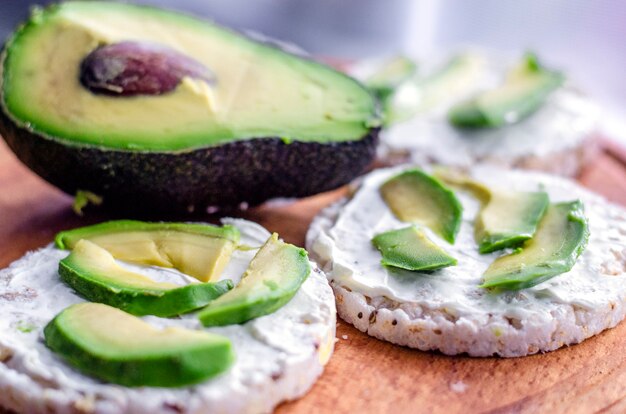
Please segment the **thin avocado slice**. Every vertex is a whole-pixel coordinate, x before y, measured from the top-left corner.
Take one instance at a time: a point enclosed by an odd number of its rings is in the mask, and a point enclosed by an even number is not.
[[[503,84],[497,88],[483,93],[464,102],[459,103],[450,110],[449,119],[452,124],[461,127],[498,127],[516,122],[530,115],[540,107],[551,93],[562,85],[564,78],[562,73],[550,70],[540,65],[535,55],[530,53],[525,55],[522,61],[508,73]]]
[[[116,220],[61,232],[55,238],[55,244],[61,249],[72,249],[80,239],[86,239],[108,251],[117,259],[133,263],[174,268],[203,282],[216,280],[222,272],[237,245],[240,235],[236,228],[228,225],[220,227],[204,224],[172,223],[153,223],[129,220]]]
[[[232,290],[213,301],[199,314],[200,321],[206,326],[217,326],[242,323],[260,316],[272,313],[289,302],[296,293],[311,271],[307,254],[305,250],[279,240],[275,232],[258,251],[243,275],[240,283]]]
[[[449,184],[469,191],[480,201],[482,205],[475,222],[475,239],[479,246],[480,253],[488,253],[510,247],[514,247],[531,238],[534,234],[540,220],[543,216],[549,204],[548,194],[544,192],[519,192],[494,190],[475,180],[466,174],[452,169],[440,169],[434,173],[438,178]]]
[[[405,56],[397,56],[389,60],[365,81],[366,86],[379,97],[383,101],[396,90],[397,87],[414,76],[417,70],[417,66],[414,61]]]
[[[113,306],[135,315],[154,315],[162,317],[168,317],[186,313],[205,306],[213,300],[233,288],[232,281],[226,280],[215,283],[197,283],[181,286],[169,283],[156,282],[145,276],[126,270],[118,264],[110,253],[90,241],[82,239],[75,246],[69,256],[59,262],[59,272],[61,279],[88,300]]]
[[[578,257],[586,247],[589,231],[583,208],[582,201],[578,201],[550,204],[533,238],[526,241],[522,248],[508,255],[501,256],[492,263],[483,275],[484,281],[481,287],[514,290],[528,288],[536,285],[562,273],[568,272],[574,265]]]
[[[214,23],[182,13],[121,2],[99,1],[62,1],[44,8],[34,8],[31,17],[8,37],[0,54],[0,134],[19,158],[35,172],[70,195],[84,190],[102,197],[103,207],[125,211],[184,213],[205,211],[209,207],[234,207],[243,202],[254,205],[274,197],[301,197],[341,186],[359,175],[374,157],[380,122],[376,100],[365,86],[350,77],[320,63]]]
[[[423,225],[429,228],[452,245],[460,228],[462,215],[462,205],[451,190],[436,178],[418,169],[411,169],[403,172],[386,181],[380,188],[381,196],[397,218],[402,221]]]
[[[423,231],[415,226],[411,226],[401,229],[388,231],[377,235],[372,239],[372,243],[382,253],[382,257],[381,263],[386,266],[390,266],[413,271],[430,271],[439,269],[457,264],[457,260],[449,255],[441,248],[430,240]]]
[[[416,76],[401,84],[395,89],[394,93],[387,96],[383,101],[383,109],[385,121],[387,125],[405,121],[422,112],[427,111],[445,102],[449,101],[451,96],[462,96],[469,92],[478,78],[483,72],[485,65],[484,59],[475,54],[465,53],[454,56],[442,66],[429,75],[422,77]]]
[[[230,340],[225,337],[209,333],[172,327],[157,329],[138,318],[110,306],[92,303],[80,303],[67,308],[57,315],[44,329],[45,343],[50,349],[64,358],[66,362],[85,374],[107,382],[132,387],[144,386],[159,387],[178,387],[200,383],[225,372],[232,364],[235,358]]]
[[[516,246],[533,237],[537,229],[538,224],[543,216],[549,204],[549,195],[544,192],[522,192],[502,191],[496,192],[492,191],[488,203],[482,207],[476,220],[475,229],[475,237],[478,244],[480,253],[488,253],[510,247]]]

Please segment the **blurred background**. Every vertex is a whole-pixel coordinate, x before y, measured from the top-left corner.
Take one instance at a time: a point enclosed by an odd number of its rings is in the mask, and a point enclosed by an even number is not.
[[[471,1],[445,0],[178,0],[139,0],[135,3],[154,4],[195,13],[241,30],[254,30],[275,38],[295,43],[313,54],[342,59],[355,59],[403,53],[416,58],[425,58],[441,51],[451,51],[467,45],[476,45],[510,52],[531,49],[551,65],[563,69],[584,90],[603,106],[605,113],[603,128],[607,134],[626,144],[626,2],[619,0],[574,1],[568,0],[475,0]],[[25,19],[31,5],[51,3],[44,0],[0,0],[0,36],[4,39],[17,23]]]

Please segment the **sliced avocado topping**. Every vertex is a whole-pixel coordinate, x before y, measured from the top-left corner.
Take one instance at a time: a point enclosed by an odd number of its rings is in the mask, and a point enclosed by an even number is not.
[[[476,220],[475,229],[475,237],[478,244],[480,253],[488,253],[508,247],[516,246],[533,237],[539,222],[543,216],[549,204],[548,194],[544,192],[501,192],[491,192],[488,203],[481,209]]]
[[[307,254],[305,250],[278,240],[277,234],[273,234],[258,251],[243,275],[241,281],[234,289],[211,302],[199,315],[199,319],[206,326],[237,324],[274,312],[290,301],[311,271]]]
[[[434,171],[433,175],[448,185],[470,192],[475,197],[483,204],[488,203],[491,196],[491,190],[483,184],[475,180],[464,172],[456,169],[443,167],[437,167]]]
[[[574,265],[578,257],[586,246],[589,234],[588,226],[583,209],[583,204],[579,201],[551,204],[540,223],[534,237],[524,243],[523,247],[512,253],[498,258],[489,267],[483,275],[484,281],[480,287],[513,290],[529,288],[562,273],[568,272]]]
[[[177,387],[200,383],[225,371],[231,366],[235,358],[229,338],[209,333],[172,327],[157,329],[138,318],[107,305],[90,303],[81,303],[69,307],[57,315],[44,329],[46,345],[53,351],[63,357],[68,364],[88,375],[104,381],[131,387],[143,386],[160,387]]]
[[[503,84],[497,88],[483,93],[464,102],[459,103],[450,110],[449,119],[452,124],[462,127],[497,127],[516,122],[526,117],[538,109],[552,92],[561,86],[565,77],[559,72],[550,70],[539,64],[535,55],[527,54],[519,65],[512,69],[507,75]]]
[[[172,151],[202,147],[259,137],[284,137],[303,142],[332,142],[358,140],[368,133],[367,121],[375,115],[375,104],[367,89],[352,79],[328,67],[191,16],[155,8],[112,2],[75,2],[69,1],[40,10],[8,40],[3,63],[3,104],[14,119],[32,130],[72,144],[88,144],[100,147],[137,151]]]
[[[389,60],[365,81],[365,84],[383,101],[396,90],[397,87],[415,75],[417,68],[416,62],[404,56],[397,56]]]
[[[403,172],[386,181],[380,188],[381,196],[397,218],[402,221],[424,225],[450,243],[454,243],[457,234],[460,228],[462,215],[462,207],[459,201],[451,190],[445,186],[442,182],[418,169],[411,169]]]
[[[434,243],[425,235],[423,231],[415,226],[412,226],[401,229],[388,231],[377,235],[372,239],[372,243],[381,253],[383,257],[381,263],[386,266],[391,266],[413,271],[430,271],[458,264],[457,260],[450,256],[441,248]]]
[[[174,268],[203,282],[217,279],[222,272],[238,242],[240,236],[238,230],[231,226],[218,227],[204,224],[170,223],[152,223],[128,220],[117,220],[61,232],[55,238],[56,246],[63,249],[72,249],[80,239],[86,239],[108,251],[117,259],[140,264]]]
[[[386,125],[408,120],[417,114],[431,109],[449,100],[451,96],[462,96],[468,92],[482,72],[485,63],[482,58],[473,54],[462,54],[452,58],[441,67],[429,75],[422,77],[416,76],[398,86],[393,94],[388,95],[383,101],[383,105]]]
[[[160,283],[140,274],[129,271],[120,266],[110,253],[87,240],[80,240],[75,246],[69,256],[61,260],[59,266],[59,273],[62,280],[78,292],[83,297],[93,302],[105,303],[135,315],[154,315],[164,317],[179,315],[203,307],[232,288],[233,284],[229,279],[215,283],[195,283],[184,286],[180,286],[169,283]]]
[[[475,238],[479,246],[480,253],[488,253],[505,248],[516,246],[532,237],[536,230],[538,224],[549,204],[548,194],[544,192],[520,192],[492,190],[464,173],[447,168],[437,170],[435,175],[443,181],[449,184],[469,191],[480,201],[482,205],[475,222]]]

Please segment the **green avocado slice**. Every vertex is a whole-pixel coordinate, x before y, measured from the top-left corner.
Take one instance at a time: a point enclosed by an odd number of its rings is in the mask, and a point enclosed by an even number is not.
[[[585,249],[589,235],[589,231],[583,208],[582,202],[578,200],[570,202],[551,204],[540,223],[533,238],[526,241],[522,248],[510,254],[500,257],[494,261],[484,273],[484,281],[481,287],[514,290],[529,288],[562,273],[568,272],[574,265],[578,257]]]
[[[186,313],[205,306],[213,300],[233,288],[232,281],[226,280],[215,283],[197,283],[181,286],[169,283],[163,283],[155,282],[148,277],[126,270],[116,263],[112,255],[92,242],[83,239],[78,242],[68,257],[59,262],[59,272],[61,279],[85,298],[93,302],[105,303],[135,315],[154,315],[162,317],[168,317]]]
[[[372,243],[382,253],[382,257],[381,263],[386,266],[391,266],[413,271],[430,271],[439,269],[457,264],[457,260],[450,256],[445,251],[427,238],[423,231],[415,226],[410,226],[402,229],[388,231],[377,235],[372,239]]]
[[[388,94],[382,99],[386,125],[388,125],[405,121],[422,112],[427,111],[449,100],[451,96],[462,96],[468,92],[483,71],[484,63],[482,58],[474,54],[465,53],[454,56],[441,67],[427,76],[414,76],[397,86],[393,92]]]
[[[397,56],[389,60],[365,81],[366,86],[383,101],[388,97],[402,84],[414,76],[417,70],[417,66],[414,61],[405,56]]]
[[[107,305],[90,303],[80,303],[67,308],[57,315],[44,329],[45,342],[50,349],[64,358],[66,362],[87,375],[112,383],[132,387],[144,386],[157,387],[178,387],[201,383],[226,371],[232,364],[235,358],[230,340],[225,337],[209,333],[172,327],[157,329],[138,318]]]
[[[540,65],[535,55],[527,54],[519,65],[511,70],[507,75],[503,84],[496,89],[491,90],[456,105],[449,111],[449,119],[452,124],[461,127],[498,127],[516,122],[530,115],[540,107],[551,93],[562,85],[565,77],[559,72],[550,70]]]
[[[453,244],[460,228],[462,215],[462,206],[452,191],[436,178],[416,169],[411,169],[403,172],[386,181],[380,188],[381,196],[397,218],[402,221],[424,225],[450,243]]]
[[[502,191],[496,192],[491,191],[488,203],[483,206],[477,217],[475,227],[475,237],[478,244],[480,253],[488,253],[509,247],[516,246],[533,237],[539,222],[543,216],[549,204],[548,194],[544,192],[506,192]]]
[[[448,169],[438,169],[435,174],[440,179],[450,185],[469,191],[480,201],[482,205],[475,222],[475,238],[479,246],[480,253],[488,253],[505,248],[516,246],[533,236],[538,224],[549,204],[548,194],[544,192],[529,192],[495,191],[459,171]]]
[[[153,223],[129,220],[115,220],[58,233],[54,240],[57,247],[64,249],[72,249],[80,239],[86,239],[108,251],[117,259],[133,263],[174,268],[203,282],[217,279],[230,259],[232,253],[236,247],[240,236],[239,231],[233,226],[224,226],[220,227],[204,224],[172,223]]]
[[[289,302],[296,293],[311,271],[307,254],[305,250],[279,240],[278,235],[274,233],[258,251],[243,275],[240,283],[232,290],[213,301],[199,313],[199,320],[206,326],[217,326],[242,323],[260,316],[272,313]]]

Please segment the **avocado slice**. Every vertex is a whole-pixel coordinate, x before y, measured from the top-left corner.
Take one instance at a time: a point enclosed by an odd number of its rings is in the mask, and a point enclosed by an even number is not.
[[[520,121],[538,109],[552,92],[561,86],[564,80],[563,74],[548,69],[540,65],[535,55],[530,53],[525,55],[522,61],[508,73],[503,84],[497,88],[483,93],[475,97],[454,106],[449,113],[449,119],[452,124],[461,127],[498,127]]]
[[[105,303],[135,315],[153,315],[163,317],[168,317],[186,313],[205,306],[213,300],[233,288],[232,281],[226,280],[215,283],[197,283],[181,286],[169,283],[162,283],[156,282],[145,276],[126,270],[118,264],[110,253],[87,240],[80,240],[75,246],[69,256],[59,262],[59,272],[61,279],[85,298],[93,302]]]
[[[478,244],[480,253],[488,253],[509,247],[516,246],[533,237],[539,222],[543,216],[549,204],[549,195],[544,192],[523,192],[501,191],[499,192],[491,192],[488,203],[483,206],[477,217],[475,227],[475,237]]]
[[[452,245],[460,228],[462,215],[462,206],[452,191],[436,178],[418,169],[409,169],[387,180],[380,188],[380,194],[393,213],[399,220],[423,225],[429,228]]]
[[[475,238],[479,246],[480,253],[488,253],[509,247],[513,247],[532,237],[549,204],[548,194],[544,192],[521,192],[493,190],[460,171],[446,168],[440,168],[435,171],[435,176],[450,185],[469,191],[480,201],[482,205],[475,222]]]
[[[73,249],[79,240],[86,239],[108,251],[117,259],[140,264],[174,268],[203,282],[217,279],[230,259],[232,252],[236,248],[240,235],[238,230],[231,226],[218,227],[204,224],[176,223],[153,223],[130,220],[115,220],[58,233],[55,239],[56,246],[63,249]]]
[[[90,303],[80,303],[67,308],[57,315],[44,329],[45,343],[50,349],[64,358],[67,363],[86,374],[104,381],[131,387],[145,386],[158,387],[179,387],[203,382],[224,372],[231,366],[235,358],[230,340],[226,337],[209,333],[172,327],[157,329],[138,318],[107,305]]]
[[[383,101],[393,93],[397,87],[414,76],[417,70],[417,66],[414,61],[405,56],[396,56],[383,64],[376,72],[366,79],[365,83],[368,87],[377,97]]]
[[[185,212],[203,211],[209,206],[236,206],[243,202],[256,205],[272,197],[300,197],[338,187],[362,172],[375,155],[379,122],[375,100],[366,87],[351,78],[317,62],[284,51],[209,22],[175,12],[117,2],[66,2],[35,10],[31,18],[8,39],[0,58],[0,133],[20,159],[42,177],[72,195],[81,189],[102,196],[104,205],[130,210]]]
[[[242,323],[260,316],[272,313],[288,303],[296,293],[311,271],[307,254],[305,250],[279,240],[275,232],[258,251],[243,275],[240,283],[232,290],[213,301],[199,313],[199,320],[206,326],[217,326]]]
[[[582,201],[578,201],[550,204],[533,238],[526,241],[522,248],[508,255],[502,256],[495,260],[483,274],[484,281],[481,287],[514,290],[529,288],[562,273],[568,272],[574,265],[578,257],[586,247],[589,231],[583,208]]]
[[[422,112],[427,111],[449,100],[451,96],[462,96],[470,91],[476,80],[484,70],[484,59],[477,55],[469,53],[455,55],[442,66],[430,74],[422,77],[415,76],[398,86],[392,94],[388,94],[383,100],[383,108],[385,124],[389,125],[407,120]]]
[[[427,237],[423,231],[415,226],[410,226],[402,229],[388,231],[377,235],[372,239],[372,243],[381,253],[383,257],[381,263],[386,266],[391,266],[413,271],[430,271],[439,269],[457,264],[457,260],[449,255],[441,248],[434,243]]]

